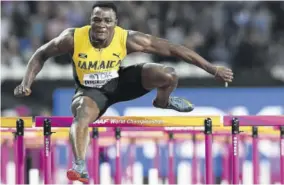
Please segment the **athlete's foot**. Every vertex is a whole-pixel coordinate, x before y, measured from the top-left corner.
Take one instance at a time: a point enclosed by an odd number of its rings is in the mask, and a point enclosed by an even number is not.
[[[155,99],[153,102],[153,106],[158,108],[167,109],[171,109],[175,110],[179,112],[190,112],[194,109],[194,105],[187,100],[179,97],[169,97],[168,104],[166,106],[162,106],[158,105],[158,104]]]
[[[89,176],[86,170],[85,169],[85,165],[83,161],[76,161],[73,166],[73,168],[68,170],[67,173],[67,178],[72,181],[79,181],[83,183],[88,184],[89,182]]]

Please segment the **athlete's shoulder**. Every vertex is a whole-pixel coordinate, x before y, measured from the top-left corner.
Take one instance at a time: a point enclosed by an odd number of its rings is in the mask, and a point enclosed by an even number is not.
[[[92,27],[89,25],[85,25],[81,27],[77,27],[73,29],[77,31],[78,30],[82,31],[83,30],[88,30]]]
[[[73,38],[74,34],[76,28],[68,28],[64,30],[63,30],[60,35],[61,36],[72,36]]]
[[[74,37],[75,28],[68,28],[63,31],[61,33],[58,38],[64,43],[68,44],[73,47],[74,43],[73,41]]]
[[[128,32],[128,30],[123,28],[119,26],[116,26],[115,29],[116,32],[120,32],[123,33]]]

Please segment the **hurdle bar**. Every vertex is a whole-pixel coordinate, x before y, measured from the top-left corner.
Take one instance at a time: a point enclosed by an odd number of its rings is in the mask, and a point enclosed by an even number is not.
[[[156,116],[152,117],[136,117],[126,116],[124,117],[103,117],[94,122],[89,124],[90,127],[117,127],[115,134],[116,140],[116,173],[115,180],[116,184],[121,184],[121,175],[120,169],[121,169],[119,149],[120,147],[120,141],[119,141],[121,132],[120,128],[127,127],[138,127],[142,128],[149,127],[184,127],[189,126],[193,127],[200,126],[205,126],[212,129],[212,126],[220,126],[221,120],[220,116],[210,116],[206,117],[200,116],[176,116],[160,117]],[[35,126],[38,127],[46,126],[48,124],[50,128],[53,127],[70,127],[73,121],[73,117],[44,117],[40,116],[35,118]],[[212,163],[212,132],[207,131],[209,132],[205,132],[205,143],[207,147],[205,149],[207,154],[206,163],[206,184],[213,184]],[[50,149],[50,138],[51,132],[48,132],[48,134],[45,138],[44,146],[45,148],[45,152],[48,153],[43,160],[50,161]],[[49,179],[50,171],[50,167],[48,164],[44,167],[46,171],[44,180],[45,179],[44,183],[50,183]]]
[[[225,116],[224,119],[224,126],[231,126],[232,128],[232,134],[233,156],[233,174],[232,172],[233,180],[233,184],[239,184],[239,158],[238,154],[239,132],[240,134],[239,127],[242,126],[280,126],[280,173],[284,174],[284,116]],[[257,181],[259,173],[256,165],[256,172],[254,172],[254,181]],[[258,156],[257,151],[254,151],[254,157],[256,157],[254,163],[257,163],[258,159],[257,154]],[[253,143],[255,146],[254,145],[254,150],[256,150],[257,140],[256,138]],[[281,178],[281,184],[284,184],[284,176],[282,175]],[[255,131],[254,136],[255,137],[257,137],[256,130],[253,131]]]
[[[15,144],[14,142],[15,162],[15,163],[16,184],[24,184],[25,165],[24,164],[25,154],[24,147],[24,138],[23,140],[24,134],[24,129],[28,127],[32,127],[33,123],[31,117],[18,117],[20,118],[12,117],[1,117],[1,128],[15,128],[16,126],[16,130],[17,131],[13,132],[14,136]]]
[[[18,119],[20,119],[24,122],[24,126],[27,128],[31,128],[33,125],[33,118],[31,117],[1,117],[1,121],[0,126],[2,128],[15,128],[17,127],[17,123]]]
[[[107,116],[101,118],[94,122],[89,124],[89,127],[140,127],[141,129],[144,127],[186,127],[190,126],[193,127],[200,126],[204,126],[204,120],[209,117],[212,121],[212,126],[220,126],[221,120],[220,116],[210,116],[206,117],[202,116],[166,116],[162,117],[158,116],[144,117],[125,116],[121,117],[113,116]],[[35,118],[35,127],[42,127],[45,119],[49,119],[53,127],[70,127],[74,117],[63,117],[59,116],[51,117],[46,117],[40,116]]]

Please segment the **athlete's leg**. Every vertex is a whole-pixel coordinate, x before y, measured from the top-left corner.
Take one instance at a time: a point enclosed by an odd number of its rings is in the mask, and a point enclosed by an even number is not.
[[[88,124],[94,121],[98,118],[100,112],[98,107],[96,103],[90,97],[84,96],[80,96],[82,97],[77,97],[73,102],[71,107],[74,118],[72,125],[70,129],[70,138],[73,148],[74,146],[73,152],[74,150],[74,158],[77,160],[85,160],[86,152],[89,141]]]
[[[157,88],[157,96],[155,100],[156,104],[160,106],[164,107],[167,105],[169,97],[173,90],[177,87],[178,83],[178,78],[177,76],[174,68],[165,66],[160,64],[147,63],[143,65],[142,72],[142,84],[145,89],[150,90]]]
[[[170,97],[170,95],[177,86],[178,84],[178,78],[177,76],[174,68],[159,64],[147,63],[143,65],[142,72],[142,84],[145,89],[150,90],[157,88],[157,95],[154,101],[154,106],[162,108],[169,108],[174,109],[178,111],[184,112],[188,112],[193,110],[193,106],[191,103],[184,99],[176,97]]]
[[[88,125],[99,117],[100,111],[96,103],[90,97],[84,96],[80,96],[75,98],[73,102],[71,107],[74,118],[73,122],[71,126],[69,136],[73,151],[75,162],[73,169],[69,170],[67,174],[69,179],[72,180],[88,181],[88,178],[86,170],[86,165],[85,161],[87,148],[89,143],[89,137]],[[85,176],[81,177],[83,173],[86,173]]]
[[[139,64],[126,67],[122,67],[119,73],[119,79],[118,86],[115,92],[110,98],[112,103],[116,103],[122,101],[126,101],[135,99],[142,96],[146,94],[153,89],[157,88],[157,96],[153,103],[155,107],[163,108],[172,109],[182,112],[188,112],[193,110],[193,106],[191,103],[184,99],[176,97],[170,97],[171,92],[176,88],[178,83],[178,79],[174,69],[163,65],[149,63]]]

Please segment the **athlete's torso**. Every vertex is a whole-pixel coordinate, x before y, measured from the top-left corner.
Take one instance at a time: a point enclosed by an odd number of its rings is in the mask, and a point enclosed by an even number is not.
[[[93,47],[90,41],[89,36],[89,32],[90,26],[85,26],[81,28],[76,28],[74,34],[74,52],[72,57],[74,70],[75,79],[81,86],[97,88],[100,88],[106,84],[111,80],[118,77],[118,71],[122,61],[127,55],[126,43],[127,37],[127,31],[119,27],[115,27],[115,32],[112,40],[109,46],[105,48],[99,49]]]

